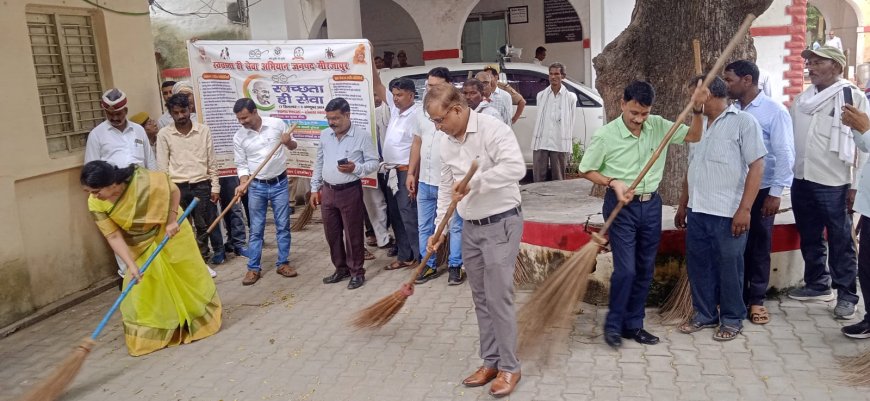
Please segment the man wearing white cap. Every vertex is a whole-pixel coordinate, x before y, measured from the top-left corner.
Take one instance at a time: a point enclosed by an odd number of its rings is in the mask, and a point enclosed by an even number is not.
[[[156,169],[156,162],[146,134],[142,126],[128,121],[127,116],[127,95],[116,87],[105,92],[101,99],[101,106],[105,112],[106,120],[92,129],[87,139],[84,163],[96,160],[102,160],[120,167],[126,167],[131,164],[136,164],[151,170]]]
[[[856,110],[868,113],[868,102],[860,90],[842,77],[847,61],[841,50],[827,45],[814,50],[804,50],[801,55],[805,59],[812,85],[796,98],[790,109],[793,123],[795,152],[794,181],[791,190],[793,212],[797,229],[800,235],[801,252],[804,260],[804,286],[790,291],[787,296],[798,300],[837,301],[833,318],[850,319],[855,316],[858,298],[856,281],[857,269],[856,248],[851,236],[852,218],[850,213],[855,199],[860,170],[867,159],[867,153],[857,149],[853,137],[859,137],[863,133],[843,123],[842,115],[845,104],[851,103]]]

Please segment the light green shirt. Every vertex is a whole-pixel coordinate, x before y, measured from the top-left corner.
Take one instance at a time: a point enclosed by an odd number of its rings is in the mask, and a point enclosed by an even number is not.
[[[644,123],[639,137],[634,137],[624,123],[621,115],[597,130],[584,154],[579,167],[579,172],[597,171],[607,177],[615,178],[629,185],[639,174],[667,133],[674,123],[657,115],[650,115]],[[661,181],[664,169],[667,149],[666,149],[635,189],[637,194],[650,193],[656,191]],[[671,139],[670,144],[682,144],[688,132],[689,126],[681,124]]]

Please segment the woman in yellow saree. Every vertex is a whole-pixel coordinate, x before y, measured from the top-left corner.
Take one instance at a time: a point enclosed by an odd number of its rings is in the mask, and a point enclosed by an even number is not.
[[[103,161],[91,161],[84,166],[80,180],[85,191],[90,193],[88,207],[97,225],[113,250],[127,266],[124,282],[125,287],[133,277],[139,280],[121,304],[126,343],[130,354],[137,357],[163,348],[202,339],[215,333],[220,329],[222,309],[215,285],[200,254],[189,221],[178,224],[180,192],[164,173],[153,172],[134,165],[124,168],[119,168]],[[171,238],[141,277],[138,272],[140,264],[148,258],[167,233]]]

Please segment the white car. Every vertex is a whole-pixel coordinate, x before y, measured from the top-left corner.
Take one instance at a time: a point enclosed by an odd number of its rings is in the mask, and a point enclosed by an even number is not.
[[[525,98],[526,104],[522,117],[512,127],[518,139],[526,164],[530,167],[532,163],[531,141],[536,120],[539,112],[536,102],[536,94],[549,86],[548,67],[527,63],[505,63],[505,68],[501,73],[500,81],[508,83]],[[594,89],[575,81],[568,77],[562,82],[566,87],[577,95],[578,100],[575,110],[575,131],[573,135],[575,143],[587,145],[595,131],[603,125],[603,100]],[[413,79],[417,88],[417,100],[422,101],[428,72],[439,65],[431,65],[381,70],[381,78],[386,86],[394,79],[403,77]],[[443,65],[450,70],[454,84],[460,87],[470,74],[474,75],[492,63],[463,63]]]

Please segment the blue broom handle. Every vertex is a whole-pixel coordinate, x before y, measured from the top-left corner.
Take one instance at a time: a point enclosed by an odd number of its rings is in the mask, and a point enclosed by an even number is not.
[[[106,325],[113,314],[119,307],[121,303],[130,291],[137,281],[135,278],[131,278],[130,282],[114,303],[92,334],[91,339],[95,341]],[[140,275],[144,273],[157,255],[163,248],[170,238],[167,234],[163,239],[142,266],[139,271]],[[195,196],[178,220],[179,226],[187,218],[199,201]]]

